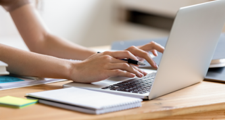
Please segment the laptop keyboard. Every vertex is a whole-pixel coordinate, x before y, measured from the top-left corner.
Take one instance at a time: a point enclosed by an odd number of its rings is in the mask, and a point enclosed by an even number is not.
[[[149,92],[150,90],[156,74],[154,71],[154,73],[148,74],[145,76],[141,78],[136,78],[125,81],[115,84],[102,88],[103,89],[118,91],[128,92],[132,93],[136,93],[143,94]]]

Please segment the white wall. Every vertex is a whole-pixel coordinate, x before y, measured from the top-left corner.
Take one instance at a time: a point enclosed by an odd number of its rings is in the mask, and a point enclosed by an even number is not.
[[[19,35],[11,18],[9,14],[1,7],[0,8],[0,38],[3,37],[18,37]]]
[[[116,13],[118,16],[120,12],[117,8],[121,7],[121,6],[130,8],[131,7],[138,8],[138,6],[143,9],[146,7],[146,11],[154,9],[165,8],[161,6],[161,2],[169,3],[162,0],[39,0],[39,5],[38,9],[44,21],[47,25],[51,32],[56,35],[60,36],[75,43],[86,46],[92,46],[109,45],[114,41],[123,40],[146,39],[150,38],[163,37],[167,36],[169,33],[168,31],[164,31],[157,29],[149,28],[141,26],[128,24],[117,20]],[[0,7],[0,43],[5,42],[11,45],[11,43],[15,44],[15,45],[19,44],[24,45],[8,13]],[[203,0],[182,0],[182,2],[179,0],[170,0],[171,4],[173,3],[186,4],[192,1],[205,1]],[[173,9],[166,9],[166,11],[172,10],[173,11],[176,7],[172,6]],[[144,4],[144,1],[149,3]],[[162,5],[170,6],[166,4]],[[153,7],[149,7],[150,4]]]
[[[42,17],[44,21],[52,33],[65,38],[76,43],[86,46],[93,46],[110,44],[113,40],[113,15],[112,17],[113,10],[113,6],[114,0],[39,0],[39,10]],[[0,6],[0,42],[10,38],[14,39],[17,41],[21,41],[21,38],[18,33],[8,13]]]
[[[42,5],[41,11],[43,18],[47,25],[54,34],[61,36],[76,43],[86,46],[92,46],[110,44],[113,39],[113,15],[112,17],[113,9],[113,0],[43,0],[39,2],[41,2],[41,7]]]
[[[18,48],[25,50],[29,50],[28,49],[20,36],[10,16],[8,12],[6,12],[1,6],[0,8],[0,43],[3,44]]]

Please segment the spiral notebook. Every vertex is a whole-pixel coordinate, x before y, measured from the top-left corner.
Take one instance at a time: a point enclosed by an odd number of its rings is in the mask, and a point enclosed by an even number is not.
[[[141,105],[141,99],[117,95],[106,93],[88,90],[79,88],[72,87],[70,88],[66,88],[62,89],[52,90],[41,92],[31,93],[27,94],[26,98],[38,99],[38,102],[44,104],[48,105],[62,108],[92,114],[100,114],[117,111],[133,108],[142,106]]]

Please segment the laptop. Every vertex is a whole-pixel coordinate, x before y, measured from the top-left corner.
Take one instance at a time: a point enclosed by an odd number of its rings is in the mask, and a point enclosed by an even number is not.
[[[174,22],[163,54],[157,71],[151,70],[144,70],[149,73],[147,76],[140,78],[133,78],[115,77],[111,78],[98,82],[94,82],[90,84],[77,83],[73,82],[64,85],[64,87],[77,87],[99,91],[123,95],[145,99],[153,99],[158,97],[181,89],[200,82],[203,80],[206,74],[218,42],[220,34],[223,28],[225,20],[225,0],[218,0],[215,1],[199,4],[180,8],[177,14]]]

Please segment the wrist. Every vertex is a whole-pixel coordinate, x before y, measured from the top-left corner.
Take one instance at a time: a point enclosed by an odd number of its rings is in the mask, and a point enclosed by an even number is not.
[[[95,52],[97,51],[89,50],[86,52],[88,53],[85,59],[86,59],[91,56],[97,53]]]
[[[76,77],[80,76],[79,75],[79,70],[78,69],[80,65],[81,65],[83,61],[77,61],[71,60],[69,61],[70,65],[68,66],[70,66],[68,71],[69,71],[67,75],[67,79],[74,81],[76,81]]]

